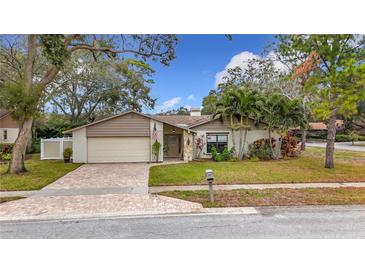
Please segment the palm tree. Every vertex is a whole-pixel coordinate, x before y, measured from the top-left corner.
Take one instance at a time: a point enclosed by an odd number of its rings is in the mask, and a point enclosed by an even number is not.
[[[258,116],[259,109],[257,105],[258,97],[257,92],[252,91],[245,88],[238,88],[232,92],[232,96],[234,97],[236,101],[237,109],[236,109],[239,121],[240,136],[240,140],[238,154],[238,158],[241,159],[243,158],[245,150],[244,150],[246,143],[248,131],[251,129],[250,126],[249,119]],[[244,130],[244,135],[242,134]]]
[[[306,128],[307,126],[307,121],[304,114],[304,109],[303,105],[300,100],[301,99],[294,99],[292,100],[285,100],[287,101],[285,106],[284,107],[284,116],[285,118],[281,127],[282,129],[287,130],[290,128],[299,126],[302,128]]]
[[[272,131],[280,126],[281,122],[281,119],[283,111],[283,97],[279,94],[273,93],[266,96],[262,96],[260,101],[258,103],[260,110],[261,115],[264,121],[266,122],[267,126],[270,148],[274,159],[278,158],[272,147],[272,143],[271,136]]]
[[[236,121],[235,123],[237,112],[237,103],[232,93],[234,91],[230,90],[221,93],[218,98],[213,115],[213,118],[218,118],[224,121],[229,121],[229,127],[231,131],[232,140],[233,144],[233,148],[237,155],[235,138],[235,134],[234,133],[238,128]]]
[[[284,96],[278,93],[273,93],[266,96],[261,96],[261,99],[258,103],[262,117],[261,117],[267,124],[268,135],[269,135],[270,148],[274,159],[278,159],[278,155],[274,151],[272,147],[271,133],[276,129],[283,130],[287,130],[291,127],[301,126],[305,126],[307,122],[304,117],[303,112],[303,108],[299,100],[296,99],[290,100]]]

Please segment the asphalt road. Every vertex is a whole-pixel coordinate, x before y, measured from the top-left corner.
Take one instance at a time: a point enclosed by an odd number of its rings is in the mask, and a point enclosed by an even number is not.
[[[335,149],[346,150],[362,152],[365,152],[365,147],[363,146],[353,146],[351,142],[335,142]],[[309,147],[318,147],[325,148],[326,146],[326,142],[314,143],[308,143],[307,141],[306,145]],[[356,144],[360,144],[364,145],[365,143],[365,142],[356,142]]]
[[[302,207],[258,208],[258,214],[237,214],[168,216],[160,217],[139,217],[73,220],[63,221],[40,221],[0,222],[0,238],[7,238],[294,238],[365,238],[365,206],[339,206],[337,207]]]

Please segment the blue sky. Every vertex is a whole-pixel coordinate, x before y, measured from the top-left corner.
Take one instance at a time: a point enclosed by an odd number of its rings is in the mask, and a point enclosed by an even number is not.
[[[152,64],[156,72],[154,76],[155,83],[152,87],[152,96],[158,99],[155,110],[153,111],[165,110],[182,106],[187,106],[197,107],[201,106],[202,98],[207,95],[210,90],[215,88],[217,79],[216,80],[217,73],[222,72],[230,62],[231,66],[239,63],[251,56],[262,54],[265,47],[273,41],[274,35],[233,35],[233,40],[229,40],[223,35],[179,35],[179,43],[176,49],[176,59],[172,61],[168,68],[156,63]]]

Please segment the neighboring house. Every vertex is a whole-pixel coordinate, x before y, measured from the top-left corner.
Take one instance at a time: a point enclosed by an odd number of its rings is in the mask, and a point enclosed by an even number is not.
[[[307,137],[310,138],[324,138],[327,134],[327,125],[323,122],[311,122],[310,121],[309,126],[307,133]],[[340,132],[344,130],[345,129],[345,125],[343,120],[336,120],[336,132]],[[301,131],[299,127],[291,129],[296,136],[301,135]]]
[[[310,122],[309,125],[309,130],[314,131],[327,131],[327,125],[325,123],[321,122]],[[340,131],[344,129],[344,121],[342,120],[336,120],[336,130],[339,131]]]
[[[196,138],[203,138],[204,142],[204,146],[201,157],[210,157],[210,151],[212,146],[216,146],[221,151],[226,145],[230,149],[233,145],[231,133],[226,123],[219,120],[211,120],[209,116],[201,116],[199,109],[192,109],[191,115],[148,115],[133,111],[129,111],[121,114],[66,131],[63,133],[72,133],[73,146],[73,161],[83,163],[128,162],[147,162],[154,161],[152,150],[153,143],[156,138],[162,145],[159,157],[159,161],[170,158],[175,158],[190,162],[196,155],[195,142]],[[265,131],[262,124],[258,129],[252,124],[252,130],[249,131],[247,138],[248,144],[258,139],[268,137],[267,129]],[[273,134],[273,137],[280,138],[279,134]]]
[[[0,143],[14,143],[16,140],[18,136],[19,132],[19,126],[17,122],[10,116],[10,113],[2,109],[0,109]]]

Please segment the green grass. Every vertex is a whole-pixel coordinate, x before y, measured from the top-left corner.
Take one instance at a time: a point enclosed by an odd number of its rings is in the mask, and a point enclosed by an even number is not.
[[[307,148],[301,157],[297,158],[269,161],[248,160],[237,162],[217,162],[207,161],[168,165],[151,167],[149,180],[150,186],[167,185],[186,185],[205,184],[204,173],[206,169],[213,169],[215,176],[214,184],[237,184],[260,183],[294,183],[317,182],[335,182],[358,181],[365,181],[365,153],[361,152],[345,151],[336,150],[335,155],[335,169],[324,169],[324,156],[325,150],[322,148]]]
[[[10,197],[0,197],[0,204],[3,203],[16,200],[25,198],[26,197],[17,196],[14,196]]]
[[[73,170],[80,166],[81,164],[64,163],[63,161],[57,160],[45,160],[41,161],[39,154],[32,154],[29,159],[25,161],[27,172],[21,175],[15,175],[5,174],[8,168],[8,164],[0,164],[0,191],[30,190],[36,190],[40,189]]]
[[[312,205],[338,205],[361,204],[365,204],[365,188],[360,188],[351,187],[347,188],[316,188],[294,189],[287,189],[283,188],[279,189],[251,190],[236,190],[216,191],[214,195],[214,203],[209,202],[208,190],[194,191],[175,191],[158,193],[161,195],[185,200],[193,202],[201,203],[204,207],[232,207],[255,206],[289,206]]]

